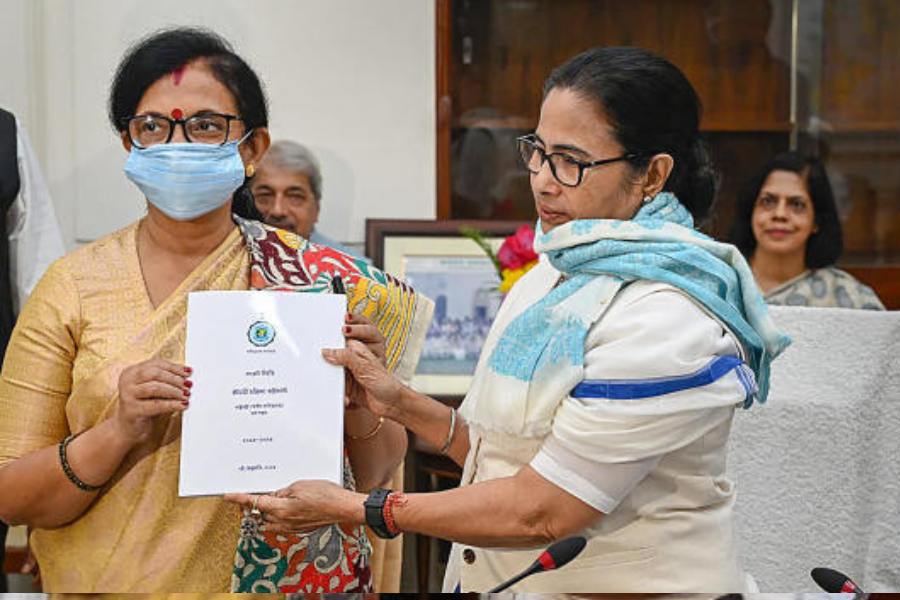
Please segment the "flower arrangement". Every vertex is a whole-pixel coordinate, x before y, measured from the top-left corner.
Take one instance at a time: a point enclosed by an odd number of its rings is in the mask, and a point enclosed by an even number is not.
[[[482,233],[472,228],[464,228],[460,230],[461,234],[471,239],[478,244],[491,260],[500,279],[499,291],[504,294],[508,292],[516,282],[538,262],[538,255],[533,251],[534,235],[533,227],[526,225],[521,225],[514,234],[506,237],[496,254],[484,238]]]

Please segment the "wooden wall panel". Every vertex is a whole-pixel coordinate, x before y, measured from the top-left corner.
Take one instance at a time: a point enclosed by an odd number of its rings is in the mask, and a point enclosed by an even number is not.
[[[876,291],[885,307],[889,310],[900,310],[900,267],[843,267],[851,274],[865,284],[871,287]]]
[[[900,34],[900,3],[895,0],[828,0],[825,4],[823,31],[823,76],[820,89],[821,105],[820,115],[832,129],[858,131],[900,131]]]
[[[451,175],[452,165],[450,157],[451,135],[453,108],[451,91],[454,62],[452,58],[452,7],[451,0],[436,0],[435,20],[436,34],[436,144],[436,188],[437,206],[436,215],[438,219],[448,219],[451,215]]]
[[[789,131],[789,63],[773,55],[766,43],[767,32],[773,27],[772,37],[787,41],[790,33],[786,19],[774,22],[769,0],[680,0],[643,0],[634,3],[617,0],[496,0],[489,2],[454,1],[454,60],[458,69],[455,74],[454,102],[457,124],[467,124],[467,120],[493,118],[496,123],[524,129],[535,127],[539,108],[542,84],[553,67],[587,48],[602,45],[637,45],[659,52],[681,68],[697,89],[705,108],[703,129],[730,131]],[[773,0],[786,7],[790,0]]]
[[[723,179],[715,215],[705,230],[722,239],[728,236],[736,193],[743,181],[772,155],[789,147],[791,0],[439,0],[452,4],[452,119],[451,152],[451,214],[456,218],[534,219],[527,174],[519,167],[512,142],[517,134],[533,130],[538,120],[542,84],[552,68],[587,48],[602,45],[632,45],[645,47],[666,57],[682,69],[699,93],[705,109],[702,126]],[[846,265],[900,264],[900,140],[900,0],[826,0],[816,18],[801,23],[801,40],[822,40],[802,46],[801,64],[812,68],[809,77],[801,70],[797,79],[802,150],[823,157],[834,182],[844,223]],[[869,275],[879,292],[893,298],[889,282],[895,270]],[[806,114],[818,116],[824,125],[815,131],[807,131]]]

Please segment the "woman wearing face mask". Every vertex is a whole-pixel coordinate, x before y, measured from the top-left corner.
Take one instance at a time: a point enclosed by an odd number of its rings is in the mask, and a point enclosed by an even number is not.
[[[247,181],[269,144],[266,101],[257,75],[221,38],[201,30],[177,29],[152,35],[128,52],[115,75],[110,98],[110,117],[129,155],[124,172],[147,197],[147,214],[140,221],[65,256],[50,268],[24,308],[7,351],[0,389],[0,516],[5,522],[29,524],[45,590],[55,592],[228,591],[238,536],[244,534],[237,552],[241,575],[274,590],[282,583],[325,582],[337,591],[370,589],[369,545],[362,528],[332,526],[318,535],[333,539],[327,550],[342,560],[328,562],[319,555],[325,551],[299,535],[273,539],[257,534],[252,516],[241,528],[239,511],[219,498],[178,498],[177,485],[182,414],[190,405],[192,371],[184,361],[186,299],[189,291],[267,289],[312,292],[328,290],[333,274],[343,277],[350,306],[384,325],[412,333],[385,340],[376,328],[360,317],[347,317],[345,335],[368,345],[390,368],[408,376],[427,321],[427,310],[404,311],[389,303],[392,296],[413,306],[424,305],[409,289],[370,280],[351,257],[256,222],[232,217],[232,196]],[[362,409],[346,413],[346,485],[366,489],[389,478],[406,449],[403,428]],[[295,559],[314,561],[316,567],[300,575]],[[360,299],[384,297],[382,304]]]
[[[842,231],[831,187],[824,168],[817,159],[804,157],[794,152],[785,152],[774,157],[745,185],[738,200],[737,215],[732,228],[731,240],[747,258],[767,302],[771,304],[885,310],[874,292],[847,273],[833,266],[840,256],[843,248]]]
[[[528,567],[551,541],[580,533],[588,542],[582,553],[561,570],[524,579],[510,590],[532,592],[729,592],[744,590],[745,580],[733,544],[732,513],[735,491],[725,472],[725,454],[733,412],[767,398],[769,363],[789,341],[774,328],[745,261],[735,247],[715,242],[693,228],[710,211],[716,182],[699,135],[699,100],[683,74],[668,61],[638,48],[600,48],[583,53],[556,69],[546,81],[538,128],[518,141],[539,216],[535,247],[542,259],[508,294],[486,341],[472,385],[459,412],[410,389],[384,371],[370,351],[352,341],[345,350],[325,351],[329,361],[346,366],[365,391],[369,408],[404,425],[464,466],[461,488],[432,494],[405,494],[377,489],[367,496],[321,482],[296,482],[287,497],[263,496],[257,500],[270,530],[290,532],[336,521],[366,522],[380,536],[412,531],[455,541],[443,589],[485,592]],[[230,498],[246,506],[255,498],[236,494]]]

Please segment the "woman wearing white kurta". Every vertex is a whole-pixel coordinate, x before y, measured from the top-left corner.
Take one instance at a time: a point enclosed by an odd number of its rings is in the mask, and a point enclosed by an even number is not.
[[[371,353],[355,344],[324,354],[330,362],[346,366],[364,392],[356,400],[382,416],[396,420],[465,467],[460,489],[428,494],[373,492],[368,498],[323,482],[297,482],[272,496],[235,495],[231,500],[263,510],[267,528],[289,532],[336,521],[366,523],[380,536],[411,530],[455,541],[444,590],[486,591],[528,566],[548,542],[578,533],[588,538],[586,549],[564,569],[524,579],[512,590],[542,592],[742,592],[745,580],[732,544],[731,511],[735,491],[724,473],[726,444],[734,408],[766,399],[769,362],[788,342],[773,327],[747,265],[734,247],[718,243],[694,230],[694,220],[707,216],[715,191],[715,177],[698,133],[699,102],[688,81],[670,62],[637,48],[605,48],[585,52],[554,71],[547,82],[538,128],[518,143],[529,172],[539,220],[535,248],[542,260],[508,295],[487,339],[472,386],[458,414],[387,375]]]

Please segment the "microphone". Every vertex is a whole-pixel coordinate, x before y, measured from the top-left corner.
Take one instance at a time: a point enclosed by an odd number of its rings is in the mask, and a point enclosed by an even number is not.
[[[867,596],[860,587],[847,576],[833,569],[820,567],[812,569],[811,574],[812,579],[825,591],[831,593],[851,593],[855,594],[857,598],[863,598]]]
[[[586,539],[581,536],[575,536],[558,541],[547,548],[527,569],[491,590],[489,593],[496,593],[504,590],[525,578],[536,573],[558,569],[570,562],[586,547]]]

